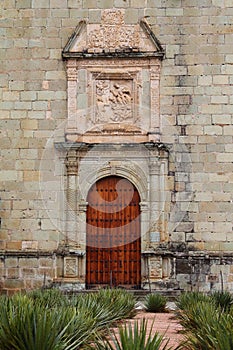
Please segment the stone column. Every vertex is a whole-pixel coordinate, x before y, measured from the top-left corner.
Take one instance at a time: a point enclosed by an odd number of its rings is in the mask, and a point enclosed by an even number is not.
[[[75,248],[77,245],[77,188],[78,163],[76,152],[75,150],[69,150],[66,158],[67,176],[66,202],[66,243],[67,247],[71,248],[71,247]]]
[[[149,207],[150,205],[150,243],[155,244],[159,244],[161,240],[159,227],[158,226],[159,217],[161,212],[161,202],[160,204],[161,199],[160,186],[161,186],[160,173],[160,164],[157,158],[153,157],[150,161],[149,167],[150,187],[150,202]]]
[[[141,248],[142,252],[146,250],[148,246],[150,238],[149,236],[150,222],[150,209],[148,205],[148,202],[141,202],[140,205],[140,211],[141,219],[140,217],[141,223]]]

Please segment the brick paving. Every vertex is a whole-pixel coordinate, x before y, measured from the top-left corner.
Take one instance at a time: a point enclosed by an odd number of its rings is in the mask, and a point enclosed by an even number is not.
[[[148,324],[148,334],[152,324],[153,322],[153,326],[154,332],[158,332],[161,334],[165,334],[164,337],[166,339],[170,339],[169,342],[169,346],[173,349],[175,349],[179,344],[182,340],[183,338],[182,333],[178,332],[182,330],[182,328],[178,321],[174,319],[174,314],[169,312],[170,313],[152,313],[143,311],[139,311],[132,321],[131,319],[130,322],[134,322],[134,320],[139,320],[144,318],[147,320]]]

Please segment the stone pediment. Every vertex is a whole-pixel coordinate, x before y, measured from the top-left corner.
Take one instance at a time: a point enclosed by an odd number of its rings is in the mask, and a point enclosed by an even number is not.
[[[102,10],[101,23],[97,24],[88,23],[87,21],[83,20],[77,26],[73,34],[68,41],[62,53],[63,58],[106,57],[145,57],[152,56],[163,57],[164,53],[163,49],[159,41],[144,18],[137,24],[126,24],[124,20],[124,10],[116,9]]]
[[[68,117],[65,135],[67,141],[92,143],[115,142],[137,142],[158,141],[160,130],[159,101],[159,82],[161,61],[165,52],[144,18],[137,24],[127,24],[125,20],[125,11],[121,9],[104,9],[102,13],[101,23],[88,23],[84,20],[80,22],[75,31],[68,41],[63,51],[63,57],[66,61],[67,81],[67,100]]]

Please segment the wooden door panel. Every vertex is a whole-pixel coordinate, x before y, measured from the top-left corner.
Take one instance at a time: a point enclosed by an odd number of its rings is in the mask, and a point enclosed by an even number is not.
[[[132,286],[139,289],[141,281],[141,249],[140,226],[140,215],[139,204],[140,200],[138,192],[134,186],[127,180],[116,176],[111,176],[100,180],[95,184],[91,188],[88,195],[87,222],[87,248],[86,271],[86,281],[87,287],[97,286],[95,285]]]

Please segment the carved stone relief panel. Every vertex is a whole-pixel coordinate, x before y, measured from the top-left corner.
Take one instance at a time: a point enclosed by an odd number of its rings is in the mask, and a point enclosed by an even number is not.
[[[124,25],[124,27],[104,25],[98,29],[94,29],[89,33],[88,40],[88,46],[89,50],[92,49],[99,49],[97,48],[106,49],[110,49],[109,50],[113,49],[115,50],[116,48],[121,49],[129,47],[133,47],[138,48],[139,46],[139,29],[137,25],[133,27],[129,25],[129,26]]]
[[[76,257],[65,257],[64,260],[64,273],[65,277],[76,277],[78,273],[78,262]]]
[[[130,74],[123,71],[117,73],[112,69],[113,72],[105,72],[91,73],[91,81],[89,94],[90,98],[90,103],[93,107],[92,112],[92,116],[89,122],[89,127],[105,124],[118,124],[120,123],[133,125],[137,123],[139,117],[137,109],[139,91],[137,83],[138,77],[137,73]]]
[[[96,105],[96,116],[95,120],[97,123],[120,122],[126,121],[133,122],[132,107],[132,81],[116,80],[96,80],[96,92],[95,96],[96,100],[95,107]]]
[[[87,60],[83,59],[77,62],[76,67],[73,66],[73,60],[67,61],[68,73],[68,123],[67,134],[74,135],[72,141],[77,141],[75,134],[79,136],[78,141],[88,142],[91,140],[87,134],[100,133],[108,129],[108,134],[112,132],[118,132],[136,135],[146,135],[151,133],[152,137],[159,134],[160,121],[159,120],[159,76],[160,64],[157,59],[144,59],[136,60],[122,59],[118,62],[114,59],[107,60],[103,59],[95,60]],[[151,141],[151,136],[147,138],[140,138],[140,142]],[[95,142],[100,142],[104,142],[102,138],[100,141],[95,136]],[[85,135],[85,139],[79,135]]]

